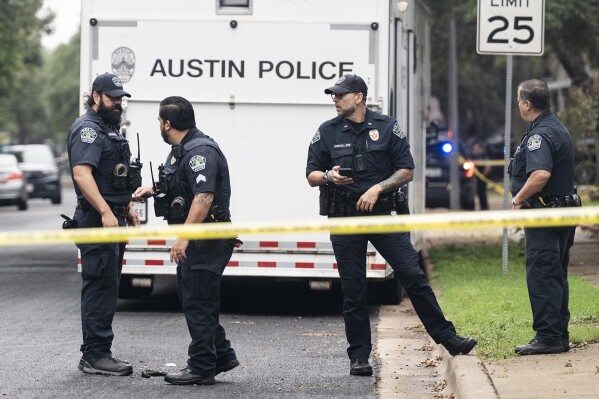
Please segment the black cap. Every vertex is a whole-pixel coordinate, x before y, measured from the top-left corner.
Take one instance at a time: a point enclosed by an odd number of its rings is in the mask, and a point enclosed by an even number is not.
[[[339,95],[349,93],[354,93],[361,92],[366,98],[368,89],[363,79],[357,75],[353,74],[347,74],[342,77],[336,82],[334,86],[328,88],[324,90],[325,94],[337,94]]]
[[[102,92],[106,94],[107,96],[116,98],[124,96],[131,97],[130,94],[123,90],[123,86],[121,81],[119,77],[115,75],[108,73],[104,73],[104,74],[97,76],[94,81],[92,87],[92,91]]]

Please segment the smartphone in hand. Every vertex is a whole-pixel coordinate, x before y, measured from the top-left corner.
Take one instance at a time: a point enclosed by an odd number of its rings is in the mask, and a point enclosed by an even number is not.
[[[349,177],[353,178],[353,172],[352,168],[340,168],[339,170],[339,174],[342,176]]]

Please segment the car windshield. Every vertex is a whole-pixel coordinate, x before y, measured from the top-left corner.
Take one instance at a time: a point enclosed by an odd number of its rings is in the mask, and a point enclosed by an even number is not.
[[[10,149],[6,152],[12,153],[15,155],[20,163],[29,163],[54,164],[55,161],[51,152],[48,147],[42,146],[31,146],[33,147],[28,147],[21,150]]]

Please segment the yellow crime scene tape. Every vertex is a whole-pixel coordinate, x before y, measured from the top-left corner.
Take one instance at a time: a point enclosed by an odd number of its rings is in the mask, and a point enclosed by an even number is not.
[[[189,239],[211,239],[235,237],[239,235],[254,234],[312,232],[329,232],[333,234],[356,234],[436,230],[478,229],[492,227],[546,227],[569,226],[581,224],[599,224],[599,206],[575,208],[552,208],[514,211],[510,210],[477,212],[457,212],[386,216],[334,218],[294,221],[230,223],[218,223],[153,227],[142,226],[138,228],[128,227],[76,229],[50,231],[0,232],[0,246],[6,246],[66,243],[97,243],[124,242],[130,239],[139,238],[177,237]]]
[[[458,155],[458,159],[461,164],[463,164],[466,162],[472,162],[475,166],[474,170],[474,174],[481,180],[485,182],[489,187],[498,193],[504,195],[504,188],[500,185],[494,182],[487,178],[487,176],[480,172],[476,166],[504,166],[504,161],[500,160],[465,160],[462,156]]]

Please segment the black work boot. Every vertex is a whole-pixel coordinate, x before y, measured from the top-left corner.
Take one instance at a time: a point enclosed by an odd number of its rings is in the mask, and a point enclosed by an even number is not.
[[[477,345],[477,340],[473,338],[467,338],[458,336],[460,335],[456,335],[441,344],[446,348],[450,355],[455,356],[459,354],[467,354]]]
[[[367,358],[360,358],[356,359],[350,359],[350,375],[359,376],[372,376],[373,370],[369,363]]]
[[[231,370],[240,365],[240,363],[237,358],[235,358],[230,360],[224,361],[217,361],[215,371],[215,376],[223,372],[226,372]]]
[[[532,339],[527,345],[516,346],[515,351],[517,354],[524,355],[555,354],[564,352],[565,350],[564,345],[548,345],[541,342],[536,339]]]
[[[87,359],[82,357],[77,368],[85,373],[105,375],[124,376],[131,375],[133,371],[132,366],[128,363],[117,360],[111,357],[92,359]]]
[[[191,369],[185,368],[179,372],[173,373],[167,373],[164,379],[168,383],[176,385],[215,385],[215,380],[213,376],[207,376],[193,373]]]

